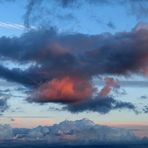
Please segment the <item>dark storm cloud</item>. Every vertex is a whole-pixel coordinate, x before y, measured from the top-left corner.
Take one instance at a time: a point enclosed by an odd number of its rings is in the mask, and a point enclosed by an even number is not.
[[[92,78],[99,75],[109,74],[118,75],[129,75],[133,73],[140,73],[146,75],[148,74],[148,31],[147,27],[142,25],[143,26],[138,26],[130,32],[121,32],[114,35],[108,33],[97,35],[75,34],[60,34],[53,28],[48,30],[42,29],[36,30],[32,30],[19,37],[10,38],[6,37],[0,37],[0,58],[5,61],[5,60],[14,61],[20,64],[29,63],[36,63],[24,70],[20,68],[10,69],[6,66],[0,66],[0,77],[10,81],[17,82],[30,87],[33,92],[39,96],[32,98],[31,101],[38,102],[57,102],[57,98],[59,103],[69,103],[68,109],[73,111],[75,107],[77,112],[87,110],[96,111],[102,113],[106,113],[113,109],[126,108],[134,109],[134,105],[124,102],[117,102],[112,98],[101,100],[99,95],[95,99],[93,96],[93,92],[97,93],[91,83]],[[115,86],[107,87],[108,92]],[[79,106],[75,103],[79,103]],[[34,99],[38,98],[38,100]]]
[[[70,112],[77,113],[85,111],[89,111],[98,112],[102,114],[105,114],[111,111],[112,110],[128,109],[133,111],[137,113],[136,108],[132,103],[119,101],[116,100],[111,97],[98,97],[100,96],[96,97],[92,99],[85,100],[84,102],[79,102],[74,104],[70,104],[63,108],[65,110],[69,110]]]
[[[11,81],[23,84],[24,85],[34,85],[34,81],[29,78],[31,75],[29,74],[25,71],[26,72],[19,70],[21,69],[15,69],[9,70],[8,68],[1,66],[0,67],[0,72],[1,78],[3,78],[9,81]]]
[[[78,75],[89,77],[94,76],[100,74],[112,74],[121,75],[133,73],[147,72],[148,50],[147,51],[148,43],[148,30],[141,28],[135,31],[129,32],[123,32],[113,35],[109,34],[93,35],[75,34],[71,35],[58,34],[55,30],[42,30],[32,31],[27,33],[23,35],[19,38],[10,38],[0,37],[0,54],[1,58],[9,60],[14,60],[20,63],[34,62],[38,63],[33,67],[31,67],[25,71],[25,72],[32,73],[41,72],[42,76],[46,76],[47,72],[47,78],[54,76],[57,77],[62,74],[65,75],[78,73]],[[9,71],[16,71],[16,74],[22,73],[17,68],[16,70],[7,70]],[[5,69],[1,66],[1,71],[8,71]],[[0,75],[4,77],[5,74],[1,72]]]

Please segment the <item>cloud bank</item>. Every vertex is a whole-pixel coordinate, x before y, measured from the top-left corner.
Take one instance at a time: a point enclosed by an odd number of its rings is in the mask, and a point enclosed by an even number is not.
[[[26,141],[26,142],[38,140],[39,141],[45,141],[49,144],[76,144],[83,144],[81,145],[90,144],[109,143],[134,142],[138,140],[138,138],[130,131],[125,129],[119,128],[113,128],[111,127],[98,125],[91,121],[92,120],[85,119],[81,119],[83,120],[69,121],[66,120],[58,124],[54,124],[53,126],[39,126],[35,128],[31,129],[13,129],[8,126],[4,125],[4,126],[1,125],[1,127],[6,127],[5,128],[1,130],[4,132],[1,133],[0,140],[8,139],[12,139],[16,142],[18,141],[22,142]]]
[[[13,138],[13,133],[12,128],[8,125],[0,125],[0,132],[1,130],[0,135],[0,140],[7,140]]]
[[[121,32],[114,35],[110,34],[91,35],[81,34],[63,34],[59,33],[53,28],[46,30],[42,29],[36,30],[32,30],[19,37],[10,38],[5,36],[0,38],[0,58],[4,60],[14,61],[21,65],[29,63],[31,66],[24,70],[20,68],[14,68],[10,69],[6,66],[0,65],[0,77],[10,81],[17,82],[29,88],[32,92],[27,100],[30,102],[37,102],[42,103],[51,102],[55,102],[67,105],[66,109],[73,111],[89,110],[106,113],[112,109],[126,108],[134,110],[135,106],[128,102],[119,102],[108,96],[111,90],[119,87],[118,82],[109,76],[105,80],[105,86],[100,91],[92,85],[92,79],[95,77],[105,75],[117,75],[126,76],[134,74],[140,74],[147,76],[148,64],[148,31],[146,25],[140,24],[130,32]],[[105,112],[97,108],[105,108]]]

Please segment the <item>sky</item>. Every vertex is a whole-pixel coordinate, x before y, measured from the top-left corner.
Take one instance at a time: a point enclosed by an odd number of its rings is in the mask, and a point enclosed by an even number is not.
[[[58,123],[64,120],[75,120],[84,118],[88,118],[98,124],[104,124],[114,126],[128,126],[143,127],[148,126],[148,43],[148,21],[147,17],[148,7],[148,2],[145,0],[121,0],[117,1],[101,0],[51,0],[50,2],[47,0],[1,0],[0,3],[0,93],[0,124],[9,124],[13,127],[26,127],[31,128],[40,125],[51,125],[54,123]],[[148,132],[144,135],[148,135]]]

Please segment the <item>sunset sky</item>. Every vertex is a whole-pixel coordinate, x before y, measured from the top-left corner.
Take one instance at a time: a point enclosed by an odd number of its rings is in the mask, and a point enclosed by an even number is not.
[[[64,120],[75,120],[84,118],[88,118],[98,124],[103,124],[113,126],[122,126],[130,128],[138,128],[142,130],[138,135],[148,135],[148,16],[148,2],[145,0],[121,0],[117,1],[101,0],[50,0],[38,0],[34,1],[30,0],[7,0],[9,1],[1,0],[0,3],[0,94],[0,124],[9,124],[13,127],[26,127],[31,128],[40,125],[51,125],[54,123],[58,123]]]

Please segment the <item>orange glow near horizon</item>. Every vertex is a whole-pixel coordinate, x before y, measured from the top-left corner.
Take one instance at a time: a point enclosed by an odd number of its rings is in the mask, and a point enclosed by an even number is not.
[[[36,127],[40,125],[45,126],[49,126],[54,124],[55,123],[54,120],[50,119],[40,118],[14,118],[14,119],[11,123],[10,125],[14,128],[32,128]]]

